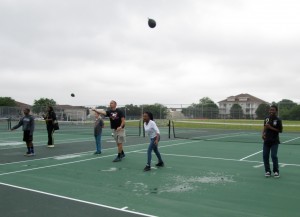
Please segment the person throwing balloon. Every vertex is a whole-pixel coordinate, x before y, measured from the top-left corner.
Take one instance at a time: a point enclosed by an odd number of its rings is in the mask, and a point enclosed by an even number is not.
[[[151,170],[152,150],[153,150],[156,155],[158,159],[158,163],[155,165],[158,167],[163,167],[164,165],[164,163],[161,157],[161,155],[159,151],[158,150],[158,145],[160,138],[160,132],[156,124],[153,120],[153,114],[150,112],[144,112],[143,116],[144,126],[145,131],[148,135],[150,138],[150,143],[148,147],[147,156],[147,163],[144,169],[144,171],[149,171]]]
[[[112,100],[111,99],[110,105],[110,109],[106,111],[98,111],[94,108],[93,111],[99,114],[101,114],[107,117],[109,117],[110,121],[111,128],[113,131],[113,136],[117,144],[118,149],[118,153],[117,157],[112,161],[115,162],[120,162],[125,156],[125,154],[123,150],[123,144],[126,140],[125,135],[125,116],[123,112],[119,109],[118,110],[116,101]]]

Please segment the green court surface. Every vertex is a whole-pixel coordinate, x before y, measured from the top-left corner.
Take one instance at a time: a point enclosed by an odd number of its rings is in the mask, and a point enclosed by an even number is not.
[[[261,154],[262,144],[258,143],[224,142],[220,140],[201,140],[167,139],[167,129],[162,129],[164,135],[159,145],[161,153],[165,162],[165,167],[161,168],[152,167],[151,172],[143,172],[146,160],[146,154],[148,139],[134,136],[128,137],[125,148],[126,158],[121,162],[113,164],[112,160],[115,156],[116,149],[111,137],[103,136],[103,153],[99,156],[93,155],[93,137],[86,135],[78,135],[64,134],[62,130],[56,134],[56,148],[48,150],[45,146],[46,132],[37,132],[35,136],[37,156],[30,158],[23,157],[21,153],[26,150],[20,141],[22,132],[0,132],[0,148],[1,152],[0,175],[1,186],[17,198],[21,194],[13,190],[38,193],[42,197],[46,196],[51,200],[73,201],[78,204],[69,204],[65,212],[69,209],[83,207],[87,205],[101,207],[102,211],[89,214],[88,216],[154,216],[177,217],[182,216],[229,217],[268,217],[299,216],[300,188],[300,146],[285,143],[280,145],[279,152],[280,171],[281,177],[277,179],[271,177],[265,179]],[[7,213],[19,208],[15,203],[1,207],[2,213]],[[282,134],[282,142],[295,139]],[[156,162],[156,158],[153,153],[153,166]],[[251,136],[260,136],[259,132]],[[29,193],[27,200],[31,200]],[[51,203],[46,206],[51,208]]]

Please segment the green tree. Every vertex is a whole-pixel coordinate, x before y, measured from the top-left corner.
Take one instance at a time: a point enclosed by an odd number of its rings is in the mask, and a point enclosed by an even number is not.
[[[233,104],[230,110],[230,114],[231,118],[236,119],[240,119],[244,117],[242,116],[244,116],[242,107],[238,104]]]
[[[199,100],[199,103],[194,103],[190,106],[182,109],[182,113],[187,117],[192,118],[207,118],[211,119],[218,118],[219,114],[219,109],[216,103],[208,97],[204,97]]]
[[[219,109],[216,103],[208,97],[202,97],[204,98],[200,99],[199,108],[201,108],[202,112],[202,118],[209,118],[211,119],[218,118],[219,114]]]
[[[300,120],[300,105],[297,105],[293,107],[290,111],[290,120]]]
[[[124,105],[126,106],[122,109],[124,109],[124,113],[126,114],[126,119],[140,119],[142,115],[142,108],[139,106],[131,104],[127,104],[129,105]]]
[[[10,106],[12,107],[17,105],[15,100],[10,97],[0,97],[0,106]]]
[[[284,99],[282,100],[277,103],[279,116],[283,119],[287,120],[292,119],[290,115],[292,109],[296,106],[297,106],[297,103],[296,103],[291,100],[287,99]]]
[[[34,100],[34,103],[32,107],[32,111],[35,113],[40,113],[45,112],[46,107],[49,106],[56,106],[56,101],[55,101],[52,99],[45,98],[41,98],[37,100]]]
[[[152,113],[154,117],[154,119],[165,119],[167,117],[168,113],[168,109],[164,105],[157,103],[150,105],[142,105],[143,109],[143,112],[148,111]]]
[[[264,119],[267,115],[270,108],[270,105],[263,103],[261,104],[260,104],[255,112],[257,117],[257,119]]]

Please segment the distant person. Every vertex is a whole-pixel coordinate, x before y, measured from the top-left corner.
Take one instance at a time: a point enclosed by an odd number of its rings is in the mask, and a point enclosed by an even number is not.
[[[119,109],[118,110],[116,101],[112,100],[110,103],[110,109],[106,111],[98,111],[94,109],[93,111],[94,111],[99,114],[105,115],[105,116],[109,117],[110,121],[111,128],[113,131],[113,136],[117,144],[118,149],[118,153],[117,157],[112,161],[114,162],[118,162],[122,160],[125,156],[125,154],[123,150],[123,144],[125,141],[125,116],[123,112]]]
[[[265,170],[265,174],[266,178],[271,176],[271,172],[269,160],[270,153],[271,151],[271,156],[273,164],[273,170],[275,179],[280,177],[279,172],[279,167],[277,154],[279,145],[280,143],[279,137],[279,133],[282,133],[283,128],[281,118],[280,120],[277,116],[278,107],[274,105],[272,105],[269,110],[269,116],[265,118],[264,122],[264,126],[262,134],[262,138],[264,142],[263,145],[263,158]]]
[[[33,140],[33,135],[35,123],[34,122],[34,118],[31,114],[30,116],[30,110],[29,108],[25,108],[23,112],[24,112],[24,117],[22,117],[17,125],[11,128],[12,131],[15,130],[21,126],[22,126],[23,132],[23,141],[26,142],[27,150],[26,154],[23,156],[33,156],[35,155],[34,151]]]
[[[95,112],[95,120],[94,131],[94,135],[96,143],[96,152],[93,154],[101,154],[101,144],[102,130],[104,127],[104,122],[99,113]]]
[[[151,169],[152,152],[153,150],[158,159],[158,163],[155,165],[158,167],[163,167],[164,165],[164,163],[161,157],[161,155],[159,151],[158,150],[158,144],[160,140],[160,132],[156,124],[153,120],[153,114],[150,112],[144,112],[143,116],[144,126],[145,131],[148,135],[150,139],[150,143],[148,147],[147,156],[147,163],[144,169],[144,171],[150,171]]]
[[[54,121],[56,121],[57,120],[56,115],[52,106],[48,106],[46,115],[43,116],[46,123],[47,130],[48,136],[48,142],[47,144],[49,148],[53,148],[54,146],[54,140],[53,135],[55,130],[54,129]]]

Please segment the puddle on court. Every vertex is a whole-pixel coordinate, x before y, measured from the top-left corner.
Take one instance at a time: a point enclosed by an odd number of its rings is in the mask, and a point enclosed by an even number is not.
[[[170,177],[163,182],[167,184],[164,184],[158,187],[150,187],[144,183],[127,181],[124,186],[129,189],[133,189],[132,191],[138,196],[153,194],[172,193],[180,193],[197,191],[201,188],[202,189],[206,186],[211,185],[209,186],[216,185],[223,185],[235,182],[232,176],[226,175],[219,173],[209,173],[202,176],[193,176],[189,177],[183,176],[176,176]]]

